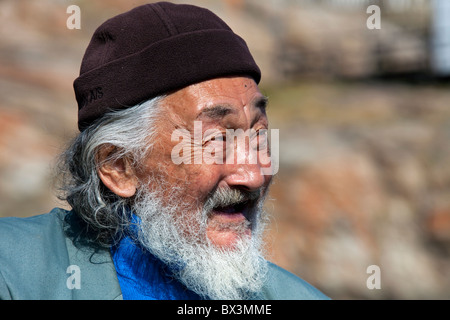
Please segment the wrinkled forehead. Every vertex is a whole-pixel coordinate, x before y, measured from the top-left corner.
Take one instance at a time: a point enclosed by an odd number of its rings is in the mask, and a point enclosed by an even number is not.
[[[231,109],[237,112],[243,108],[261,107],[261,104],[265,104],[266,98],[263,96],[254,80],[247,77],[225,77],[206,81],[189,86],[173,93],[167,96],[164,100],[164,105],[170,110],[172,114],[186,121],[198,119],[203,114],[208,114],[207,111],[215,107],[214,113],[210,111],[209,115],[218,117],[224,116],[227,109]],[[220,106],[223,108],[216,108]]]

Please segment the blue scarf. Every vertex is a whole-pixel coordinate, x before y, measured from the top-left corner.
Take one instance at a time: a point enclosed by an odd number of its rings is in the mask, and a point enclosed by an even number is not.
[[[118,244],[111,247],[111,252],[123,298],[125,300],[201,300],[200,296],[188,289],[182,284],[171,276],[167,266],[147,250],[143,248],[138,244],[134,242],[130,236],[127,235],[122,238]],[[133,214],[133,220],[138,219]]]

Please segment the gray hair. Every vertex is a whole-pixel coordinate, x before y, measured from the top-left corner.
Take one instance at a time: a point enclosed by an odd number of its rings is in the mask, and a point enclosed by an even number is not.
[[[112,146],[114,150],[106,161],[112,161],[125,158],[132,161],[132,165],[137,168],[143,159],[150,153],[153,146],[152,138],[155,134],[154,123],[161,110],[158,106],[163,97],[160,96],[133,107],[107,113],[103,117],[79,134],[71,143],[64,153],[59,157],[58,172],[60,176],[60,199],[68,202],[75,213],[81,226],[81,231],[89,241],[101,246],[107,246],[111,244],[112,240],[122,232],[124,226],[128,224],[129,216],[127,212],[131,200],[116,195],[104,186],[97,173],[101,164],[98,160],[98,151],[105,146]]]

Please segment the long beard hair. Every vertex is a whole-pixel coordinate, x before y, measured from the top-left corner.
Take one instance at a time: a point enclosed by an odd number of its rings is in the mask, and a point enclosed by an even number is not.
[[[263,235],[268,219],[263,207],[265,195],[260,192],[250,195],[242,191],[233,189],[218,189],[213,192],[199,209],[193,209],[193,204],[180,201],[181,189],[173,188],[168,200],[163,201],[162,187],[150,189],[141,187],[132,207],[133,212],[140,218],[141,222],[136,240],[145,248],[167,265],[175,277],[188,288],[206,299],[223,300],[257,299],[264,282],[268,268],[263,251]],[[230,228],[242,235],[231,247],[217,247],[206,236],[209,215],[214,207],[223,206],[245,199],[254,201],[248,219],[245,224],[225,226],[214,226],[214,228]],[[243,231],[251,228],[251,236],[245,235]]]

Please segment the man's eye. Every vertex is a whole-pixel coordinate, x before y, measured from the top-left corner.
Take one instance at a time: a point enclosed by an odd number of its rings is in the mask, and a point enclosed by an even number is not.
[[[222,143],[226,141],[226,135],[223,133],[221,133],[217,132],[217,133],[210,135],[206,136],[204,140],[204,142],[205,144],[210,143]]]
[[[215,136],[214,135],[213,140],[218,142],[222,142],[226,141],[226,135],[222,134],[219,134]]]
[[[258,130],[257,133],[258,137],[261,138],[267,139],[268,134],[268,130],[266,129],[260,129],[262,130]]]
[[[268,139],[267,129],[259,129],[261,130],[257,130],[251,137],[251,145],[254,150],[261,150],[266,148],[267,147]]]

